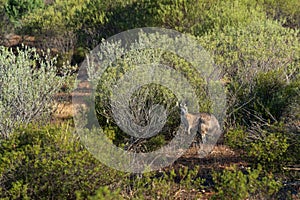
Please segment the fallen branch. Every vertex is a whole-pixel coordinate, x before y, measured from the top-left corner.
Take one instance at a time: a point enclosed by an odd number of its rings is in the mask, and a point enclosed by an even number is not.
[[[290,166],[292,167],[283,167],[284,170],[299,171],[300,171],[300,167],[296,166],[298,167]]]

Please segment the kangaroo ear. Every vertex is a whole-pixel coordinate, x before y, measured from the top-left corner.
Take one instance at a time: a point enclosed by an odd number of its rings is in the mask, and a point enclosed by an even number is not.
[[[183,103],[181,99],[178,103],[177,101],[177,106],[182,107],[183,107]]]
[[[179,102],[179,107],[187,107],[187,100],[182,100],[180,101]],[[178,102],[177,101],[177,103],[178,103]]]
[[[185,103],[186,108],[189,104],[189,101],[187,99],[185,102]]]

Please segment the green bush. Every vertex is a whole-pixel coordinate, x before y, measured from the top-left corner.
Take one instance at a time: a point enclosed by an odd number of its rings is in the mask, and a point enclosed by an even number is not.
[[[252,199],[272,199],[272,195],[279,191],[282,185],[280,182],[275,180],[272,174],[266,174],[260,165],[258,165],[257,169],[253,169],[249,168],[244,173],[235,166],[233,170],[227,169],[222,172],[216,173],[213,174],[213,179],[216,185],[216,192],[212,199],[242,200],[251,198]]]
[[[258,148],[259,144],[262,147],[275,148],[274,152],[264,149],[260,152],[252,149],[253,155],[257,159],[263,164],[268,163],[266,154],[274,154],[269,156],[271,160],[269,167],[277,163],[282,166],[286,161],[287,155],[294,155],[292,150],[292,132],[297,133],[297,129],[292,130],[288,126],[287,121],[293,121],[297,124],[297,118],[299,107],[299,72],[300,68],[299,57],[300,48],[298,36],[299,32],[294,30],[282,27],[279,23],[268,20],[258,20],[245,27],[224,27],[223,31],[212,32],[199,38],[201,44],[211,52],[217,65],[223,70],[225,83],[227,88],[227,98],[228,106],[226,122],[229,129],[232,128],[226,135],[226,143],[235,148],[243,149],[249,153],[252,147]],[[296,156],[291,156],[291,159],[295,160]],[[282,140],[279,144],[273,142]],[[266,161],[261,161],[263,156]]]
[[[299,151],[300,147],[300,135],[298,134],[291,134],[287,139],[288,144],[289,144],[286,155],[287,163],[293,165],[299,165],[300,163],[300,155]]]
[[[268,20],[255,20],[247,26],[233,27],[229,26],[225,26],[222,31],[215,31],[207,34],[199,38],[200,42],[212,55],[216,64],[223,70],[224,78],[226,82],[228,101],[228,113],[227,122],[229,126],[240,122],[242,125],[251,126],[248,119],[253,119],[253,109],[247,109],[247,105],[253,108],[254,104],[263,103],[269,104],[269,108],[265,112],[275,113],[279,117],[286,109],[289,102],[289,95],[293,95],[291,99],[295,99],[298,94],[292,91],[297,91],[299,81],[296,75],[298,74],[300,66],[299,60],[300,50],[298,31],[282,27],[279,23]],[[273,87],[281,89],[268,97],[269,93],[263,94],[259,89],[266,88],[262,91],[268,91]]]
[[[117,183],[124,176],[123,174],[104,166],[89,153],[81,144],[78,137],[71,132],[75,131],[67,123],[60,126],[53,126],[39,127],[31,124],[27,127],[18,129],[8,140],[1,140],[0,151],[0,198],[19,199],[27,198],[30,199],[74,199],[76,196],[76,192],[80,192],[81,196],[85,198],[89,195],[94,195],[97,188],[103,186]]]
[[[107,38],[114,35],[127,30],[135,28],[144,27],[157,27],[156,18],[158,8],[159,0],[152,1],[148,0],[121,0],[113,1],[89,1],[83,6],[81,10],[77,10],[74,20],[77,24],[77,28],[78,42],[80,46],[84,46],[86,47],[93,48],[100,43],[103,38]]]
[[[282,170],[282,166],[287,162],[287,154],[294,161],[297,157],[294,152],[290,151],[294,143],[291,136],[282,123],[290,119],[296,121],[299,104],[299,71],[300,67],[299,58],[300,54],[298,32],[291,29],[283,28],[279,23],[268,20],[258,20],[251,23],[246,27],[224,27],[223,31],[218,31],[207,34],[199,38],[201,43],[205,48],[209,49],[217,65],[223,69],[224,79],[226,82],[228,106],[226,122],[228,128],[233,127],[226,134],[226,143],[232,147],[244,150],[247,158],[251,158],[254,163],[259,162],[269,169]]]
[[[49,5],[43,9],[36,10],[28,15],[24,16],[21,20],[22,26],[16,30],[17,33],[23,35],[30,35],[35,37],[35,44],[38,48],[43,49],[50,49],[58,53],[58,65],[62,66],[64,62],[65,63],[71,63],[73,55],[74,53],[77,58],[76,46],[77,48],[77,36],[76,32],[78,23],[75,19],[76,13],[81,10],[84,5],[85,5],[86,1],[82,0],[71,0],[73,1],[56,0],[54,3]],[[74,65],[79,63],[73,63]]]
[[[245,148],[247,144],[246,142],[247,134],[246,129],[245,131],[243,127],[235,127],[237,128],[232,128],[227,131],[225,135],[225,144],[229,146],[234,149],[245,149]]]
[[[299,98],[300,78],[298,81],[296,77],[291,77],[289,81],[284,75],[286,73],[282,70],[274,70],[264,73],[260,74],[259,73],[255,79],[255,87],[253,93],[255,97],[254,103],[252,104],[255,111],[258,112],[261,117],[265,119],[271,119],[276,121],[280,121],[284,117],[284,112],[288,110],[288,108],[294,108],[289,106],[291,106],[293,102],[300,103],[298,99]]]
[[[105,186],[98,188],[95,195],[91,196],[88,197],[88,200],[120,200],[125,199],[121,196],[120,191],[121,190],[116,190],[110,189],[106,186]],[[82,198],[79,194],[76,199],[81,200],[79,199],[83,199]]]
[[[107,20],[106,29],[108,34],[110,34],[106,36],[110,36],[118,33],[124,31],[135,28],[144,27],[153,27],[158,26],[156,17],[158,13],[159,8],[159,4],[164,1],[158,0],[119,0],[117,4],[107,11],[112,11],[107,14]]]
[[[270,70],[266,72],[258,72],[253,79],[251,86],[245,86],[245,91],[241,91],[238,95],[239,100],[240,112],[237,112],[237,118],[236,122],[246,126],[251,127],[253,122],[257,121],[257,119],[270,123],[276,123],[282,121],[286,121],[295,119],[297,114],[297,108],[300,104],[298,90],[299,92],[300,85],[299,78],[295,76],[295,74],[290,75],[289,78],[286,77],[288,72],[286,72],[282,69]],[[296,66],[294,69],[297,70]]]
[[[5,6],[7,2],[7,0],[0,0],[0,20],[1,18],[0,23],[0,35],[4,35],[10,33],[12,32],[10,31],[13,31],[14,26],[12,22],[10,21],[9,17],[6,12],[5,10]],[[1,37],[0,38],[0,43],[2,43],[3,42]]]
[[[46,53],[42,56],[38,53],[36,49],[25,47],[17,48],[15,53],[10,49],[4,47],[0,47],[0,89],[1,93],[0,100],[0,109],[1,113],[0,118],[0,131],[1,137],[8,137],[13,128],[21,124],[27,124],[33,121],[40,122],[50,117],[50,115],[53,110],[53,104],[54,94],[56,94],[61,87],[64,81],[64,76],[60,77],[57,76],[57,70],[55,66],[56,59],[51,57]]]
[[[43,8],[44,4],[44,0],[7,0],[7,2],[5,6],[5,10],[8,16],[13,20],[17,20],[39,8]]]
[[[204,179],[199,178],[198,175],[199,168],[191,169],[185,167],[178,170],[171,169],[166,172],[161,172],[159,173],[155,172],[140,174],[133,174],[120,182],[117,188],[114,188],[106,186],[101,187],[97,190],[95,195],[89,196],[88,199],[155,199],[164,199],[185,198],[192,199],[201,198],[200,190],[203,189],[203,185]],[[83,199],[80,193],[77,193],[77,199]]]
[[[293,28],[299,28],[300,26],[300,2],[297,0],[292,0],[288,1],[282,0],[257,0],[257,1],[264,9],[268,16],[272,19],[276,20],[280,20],[284,22],[284,25]]]
[[[287,136],[284,135],[280,133],[267,133],[266,131],[262,131],[261,133],[262,137],[255,141],[250,144],[249,143],[248,155],[255,158],[255,162],[252,163],[260,163],[265,167],[271,167],[275,169],[274,167],[278,167],[282,166],[282,164],[286,162],[287,158],[285,157],[289,145],[287,142]]]
[[[74,21],[74,17],[77,11],[81,9],[85,4],[85,0],[75,0],[69,1],[57,0],[52,4],[43,9],[37,10],[29,15],[25,16],[22,20],[22,33],[25,33],[33,35],[46,34],[49,36],[72,30],[76,29],[76,22]]]
[[[181,198],[195,199],[201,197],[200,192],[193,193],[192,191],[198,191],[203,188],[203,184],[204,180],[198,177],[199,168],[189,169],[185,167],[178,170],[171,169],[167,172],[157,173],[153,172],[144,174],[139,177],[137,176],[126,181],[124,186],[127,186],[127,189],[125,195],[131,199],[173,199],[178,197]],[[177,192],[180,191],[186,191],[186,193],[181,194]]]
[[[224,27],[229,26],[235,27],[244,26],[249,24],[255,19],[265,19],[264,14],[259,6],[252,1],[246,0],[241,1],[233,0],[227,0],[223,1],[215,0],[206,0],[202,1],[192,0],[193,1],[185,0],[177,0],[173,1],[162,1],[158,10],[157,20],[160,25],[164,27],[174,29],[181,32],[190,33],[196,36],[199,36],[212,31],[221,31]]]
[[[225,144],[226,144],[235,149],[243,150],[242,155],[245,159],[249,161],[250,165],[255,166],[258,164],[262,165],[266,169],[273,171],[282,171],[282,167],[289,163],[295,163],[295,159],[298,159],[294,152],[295,148],[293,146],[297,144],[297,140],[290,140],[293,138],[284,129],[282,124],[278,124],[274,125],[268,125],[267,127],[261,126],[254,126],[250,129],[246,130],[246,127],[229,130],[225,135]]]

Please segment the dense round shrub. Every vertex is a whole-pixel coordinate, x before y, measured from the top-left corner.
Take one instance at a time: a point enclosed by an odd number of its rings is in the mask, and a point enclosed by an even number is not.
[[[177,30],[181,32],[190,33],[197,36],[205,34],[215,30],[220,31],[227,26],[237,27],[246,25],[250,23],[255,19],[265,19],[264,13],[259,5],[258,5],[252,1],[246,0],[239,1],[235,0],[227,0],[223,1],[215,0],[206,0],[202,1],[194,0],[191,1],[187,0],[166,0],[160,2],[158,11],[157,19],[157,23],[161,26]]]
[[[57,0],[52,4],[43,9],[40,9],[26,16],[22,20],[22,27],[20,31],[23,33],[36,35],[40,33],[45,34],[49,36],[69,31],[74,29],[76,25],[76,21],[74,19],[75,13],[79,10],[85,5],[84,0],[73,0],[69,1]]]
[[[239,127],[235,129],[231,129],[226,133],[225,138],[225,144],[229,145],[232,149],[241,150],[241,155],[244,159],[248,161],[251,166],[257,167],[258,164],[262,165],[266,170],[273,171],[282,171],[283,167],[288,164],[294,164],[298,162],[296,160],[298,156],[295,153],[294,145],[298,143],[300,139],[291,141],[292,138],[295,139],[282,128],[282,124],[278,124],[274,125],[266,125],[266,127],[259,125],[251,127],[250,129]]]
[[[123,31],[126,31],[130,29],[144,27],[159,27],[158,18],[157,16],[159,8],[160,0],[156,0],[152,1],[148,0],[110,0],[106,1],[89,1],[84,4],[81,10],[77,10],[74,20],[76,22],[77,26],[76,32],[78,36],[78,42],[80,46],[87,46],[91,48],[95,47],[103,38],[106,39],[110,37]]]
[[[267,133],[266,131],[262,131],[261,133],[262,137],[251,143],[248,148],[249,148],[248,152],[249,156],[254,157],[256,162],[260,163],[264,166],[269,166],[273,168],[274,170],[274,167],[281,167],[282,163],[287,160],[285,156],[287,154],[285,154],[288,148],[287,137],[286,135],[279,133]]]
[[[53,125],[42,127],[35,125],[30,125],[24,128],[20,128],[13,133],[9,139],[0,141],[0,198],[19,199],[75,199],[77,192],[80,192],[81,196],[86,198],[88,195],[92,195],[99,187],[112,184],[116,184],[125,175],[103,165],[90,154],[81,144],[78,137],[73,132],[74,130],[67,123],[59,126]]]

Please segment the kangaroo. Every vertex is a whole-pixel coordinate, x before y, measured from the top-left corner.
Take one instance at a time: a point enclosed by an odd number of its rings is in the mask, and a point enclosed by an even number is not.
[[[214,115],[207,113],[202,112],[198,113],[189,113],[186,105],[181,105],[180,103],[181,116],[181,120],[187,133],[190,134],[191,129],[193,129],[197,130],[197,134],[199,134],[200,132],[201,138],[201,142],[206,144],[207,140],[207,136],[208,134],[212,134],[212,135],[216,133],[216,131],[220,131],[220,126],[218,121]]]

